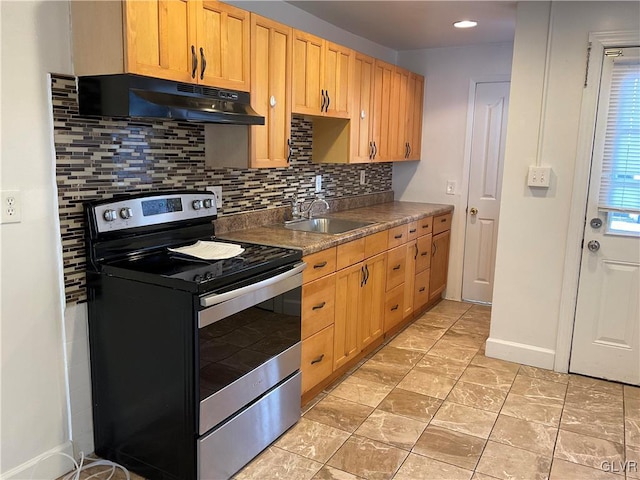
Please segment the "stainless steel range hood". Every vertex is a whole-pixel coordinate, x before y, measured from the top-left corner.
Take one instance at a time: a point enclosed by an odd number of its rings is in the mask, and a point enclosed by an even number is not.
[[[183,120],[204,123],[221,123],[241,125],[264,125],[264,118],[254,111],[250,104],[250,96],[248,92],[235,91],[171,81],[130,74],[118,74],[114,75],[86,76],[78,78],[79,115],[92,116],[127,117],[156,119]]]

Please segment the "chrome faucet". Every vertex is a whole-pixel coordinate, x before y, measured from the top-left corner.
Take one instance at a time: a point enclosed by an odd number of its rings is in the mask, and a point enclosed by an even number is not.
[[[324,211],[329,211],[330,207],[327,201],[322,198],[316,196],[311,202],[307,208],[306,210],[302,209],[301,210],[303,216],[306,216],[306,218],[312,218],[312,213],[313,207],[317,204],[322,204],[324,205],[326,210]]]

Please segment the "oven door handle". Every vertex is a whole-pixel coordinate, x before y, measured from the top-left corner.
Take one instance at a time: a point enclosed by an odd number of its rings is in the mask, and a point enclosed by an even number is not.
[[[227,292],[220,294],[214,294],[200,298],[200,304],[203,307],[210,307],[250,293],[277,283],[302,272],[306,267],[306,263],[301,262],[297,264],[292,269],[254,284],[249,285]]]

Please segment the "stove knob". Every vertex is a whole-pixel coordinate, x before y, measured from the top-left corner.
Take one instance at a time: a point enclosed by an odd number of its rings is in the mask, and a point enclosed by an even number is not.
[[[203,204],[202,200],[193,200],[192,205],[193,209],[198,210],[202,208]]]
[[[193,280],[198,283],[202,281],[202,276],[197,274],[198,275],[195,275]]]
[[[133,215],[132,209],[128,207],[123,207],[125,208],[121,208],[119,213],[121,218],[126,220],[127,219],[131,218]]]
[[[205,279],[210,280],[210,279],[214,278],[214,274],[211,272],[206,272],[205,275]]]
[[[212,200],[208,198],[203,200],[203,204],[204,208],[211,208],[213,206],[212,201]]]
[[[109,222],[114,221],[117,219],[117,215],[116,211],[111,209],[108,209],[103,212],[103,217],[105,221]]]

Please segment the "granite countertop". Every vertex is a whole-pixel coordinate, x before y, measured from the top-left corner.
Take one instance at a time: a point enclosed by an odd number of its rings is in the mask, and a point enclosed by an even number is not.
[[[305,232],[286,229],[283,223],[278,223],[232,231],[219,235],[221,239],[240,242],[256,243],[302,250],[303,255],[307,255],[406,223],[417,220],[425,216],[438,215],[453,211],[453,205],[393,201],[364,207],[323,214],[318,216],[373,222],[376,223],[338,235]]]

